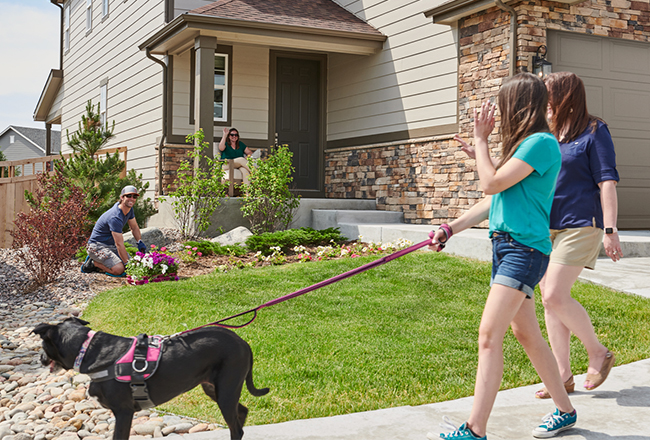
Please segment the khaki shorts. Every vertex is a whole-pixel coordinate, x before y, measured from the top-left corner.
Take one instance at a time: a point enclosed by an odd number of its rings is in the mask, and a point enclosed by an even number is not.
[[[561,229],[562,230],[551,229],[551,240],[553,244],[553,248],[550,258],[550,263],[562,264],[564,265],[585,267],[589,269],[594,269],[601,247],[603,239],[603,230],[596,227],[583,227],[579,228]]]

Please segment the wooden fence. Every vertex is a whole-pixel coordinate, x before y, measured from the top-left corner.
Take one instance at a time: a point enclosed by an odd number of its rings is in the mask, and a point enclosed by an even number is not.
[[[38,175],[45,170],[51,170],[54,162],[65,156],[66,160],[72,154],[66,154],[27,159],[16,161],[0,161],[0,207],[2,211],[0,215],[0,248],[10,248],[13,241],[12,232],[16,215],[20,212],[26,212],[30,209],[25,197],[25,191],[34,192],[38,183]],[[120,177],[126,177],[127,147],[100,149],[96,155],[123,153],[123,159],[125,166]]]

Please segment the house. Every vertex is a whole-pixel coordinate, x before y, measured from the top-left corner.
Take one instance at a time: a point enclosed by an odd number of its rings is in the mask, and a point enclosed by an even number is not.
[[[130,167],[136,168],[160,195],[172,183],[180,160],[186,156],[185,135],[210,126],[215,144],[220,140],[223,127],[237,127],[247,145],[263,149],[277,142],[289,145],[294,154],[296,191],[306,197],[374,199],[380,209],[402,211],[409,223],[438,223],[457,216],[482,197],[473,160],[467,159],[452,137],[456,132],[469,135],[471,110],[483,99],[496,95],[502,80],[518,70],[531,68],[539,47],[544,45],[554,69],[572,69],[584,76],[586,66],[605,65],[612,77],[595,79],[588,83],[592,111],[610,122],[619,154],[621,227],[650,227],[650,208],[634,201],[650,193],[648,135],[643,123],[628,124],[648,118],[645,83],[637,79],[650,76],[648,3],[617,0],[594,0],[573,5],[535,0],[505,4],[495,0],[303,0],[53,0],[61,9],[62,64],[50,75],[35,113],[46,123],[60,124],[63,130],[75,130],[88,99],[100,102],[104,121],[115,121],[115,137],[107,146],[128,145]],[[623,56],[632,69],[617,80],[621,60],[611,58],[612,53]],[[632,84],[637,88],[629,97],[605,98]],[[581,52],[583,39],[601,48],[600,52]],[[607,113],[612,107],[624,112],[616,116]],[[617,118],[628,119],[619,129]],[[634,101],[634,110],[621,104]]]
[[[45,129],[22,127],[11,125],[0,133],[0,150],[4,155],[8,161],[16,161],[45,156],[49,147],[49,154],[54,155],[59,154],[61,146],[60,143],[61,137],[59,131],[52,131],[52,144],[48,147],[47,142],[48,137]]]

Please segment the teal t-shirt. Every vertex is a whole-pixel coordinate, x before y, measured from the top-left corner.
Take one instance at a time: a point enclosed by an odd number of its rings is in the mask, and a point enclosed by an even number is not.
[[[224,151],[221,151],[221,159],[233,159],[245,156],[245,151],[247,147],[244,143],[240,141],[239,144],[239,148],[235,149],[229,146],[227,142]]]
[[[552,246],[549,230],[551,208],[555,191],[557,178],[561,167],[561,152],[556,138],[551,133],[536,133],[523,140],[512,157],[528,163],[535,170],[521,181],[509,188],[492,196],[489,220],[489,226],[490,234],[495,231],[508,232],[514,239],[523,244],[538,250],[547,255],[551,254]]]

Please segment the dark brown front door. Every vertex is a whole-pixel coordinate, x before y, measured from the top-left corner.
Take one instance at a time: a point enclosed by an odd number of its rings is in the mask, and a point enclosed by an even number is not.
[[[321,191],[321,179],[322,157],[320,145],[321,103],[321,66],[319,60],[278,57],[277,62],[276,105],[275,114],[276,119],[275,130],[277,134],[279,143],[288,145],[293,154],[294,178],[294,189],[303,195],[317,197]]]

